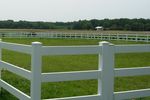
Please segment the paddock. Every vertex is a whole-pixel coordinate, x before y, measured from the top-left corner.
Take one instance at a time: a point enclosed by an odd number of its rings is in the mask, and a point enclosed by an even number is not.
[[[94,54],[86,54],[76,55],[72,54],[72,55],[62,55],[53,56],[55,55],[43,56],[42,59],[43,63],[42,64],[42,72],[45,73],[65,72],[69,72],[73,71],[78,72],[82,72],[98,70],[98,55]],[[42,99],[57,98],[74,97],[76,98],[84,96],[85,97],[89,95],[93,98],[97,98],[98,89],[97,88],[98,84],[96,79],[88,79],[79,81],[77,80],[73,81],[69,81],[69,78],[67,78],[66,82],[62,82],[42,83],[41,97]],[[36,41],[42,42],[44,46],[62,46],[60,47],[67,45],[73,47],[71,46],[84,47],[88,45],[92,47],[94,46],[92,45],[98,46],[99,40],[91,39],[90,40],[84,39],[52,39],[32,38],[28,39],[26,38],[20,39],[22,38],[3,38],[3,40],[1,41],[23,44],[31,45],[31,42]],[[131,67],[137,68],[141,67],[143,68],[150,65],[149,61],[150,55],[150,54],[145,52],[139,53],[129,53],[129,52],[124,54],[120,53],[115,55],[115,59],[116,59],[114,67],[117,68],[133,68]],[[115,82],[114,87],[115,88],[114,92],[134,90],[143,89],[149,88],[149,77],[148,75],[144,76],[124,77],[120,77],[114,78]],[[27,54],[16,52],[11,51],[6,49],[2,49],[2,59],[7,62],[15,65],[25,69],[31,71],[31,56]],[[3,71],[2,74],[2,79],[15,87],[20,90],[24,93],[30,96],[30,82],[25,78],[23,78],[8,71]],[[110,41],[111,43],[124,45],[126,44],[130,45],[137,44],[137,42],[120,41]],[[15,97],[11,95],[6,91],[2,89],[2,93],[3,93],[0,98],[5,98],[10,97],[15,99],[13,100],[17,100],[16,97]],[[140,44],[145,44],[145,42],[138,42]],[[70,48],[67,53],[71,52]],[[126,82],[130,82],[130,84],[126,84]],[[93,74],[97,74],[94,71]],[[142,94],[141,91],[138,93]],[[61,49],[56,49],[59,50]],[[23,51],[22,49],[21,52]],[[136,62],[134,63],[131,62]],[[73,76],[74,77],[77,75]],[[72,80],[74,79],[73,77]],[[135,86],[136,83],[136,88]],[[4,96],[7,95],[6,97]],[[70,99],[72,98],[67,98]]]
[[[119,40],[134,41],[138,42],[141,41],[146,42],[150,42],[150,35],[149,33],[143,34],[133,33],[135,34],[131,33],[106,33],[100,32],[92,33],[88,32],[84,33],[76,32],[78,33],[74,32],[76,33],[72,32],[71,33],[63,32],[32,32],[34,33],[30,32],[16,32],[12,33],[0,33],[0,38],[49,38],[64,39],[62,38],[66,39],[70,38],[71,39],[92,39],[107,40],[112,40],[121,41]]]

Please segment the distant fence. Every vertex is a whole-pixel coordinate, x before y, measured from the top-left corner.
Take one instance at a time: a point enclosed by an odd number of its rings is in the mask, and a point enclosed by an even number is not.
[[[106,33],[108,34],[104,33],[87,33],[89,34],[85,33],[39,33],[41,32],[33,33],[24,33],[20,32],[22,33],[0,33],[0,37],[3,38],[59,38],[57,39],[62,38],[78,39],[92,39],[107,40],[118,40],[133,41],[137,41],[150,42],[150,34],[110,34]]]
[[[127,91],[118,92],[114,92],[114,78],[117,77],[131,76],[146,75],[150,75],[150,67],[128,68],[119,68],[115,69],[114,66],[114,55],[117,53],[135,53],[146,52],[150,52],[150,45],[114,45],[107,42],[100,42],[99,45],[91,46],[44,46],[39,42],[33,42],[31,46],[27,45],[16,44],[12,43],[0,42],[0,58],[2,57],[1,50],[2,49],[6,49],[29,54],[31,55],[31,71],[21,68],[17,66],[4,61],[0,60],[0,68],[3,69],[7,69],[7,70],[25,78],[31,81],[30,92],[30,96],[29,96],[12,86],[6,82],[4,80],[0,79],[0,86],[15,96],[19,99],[24,100],[41,100],[41,83],[44,82],[56,82],[67,81],[82,80],[97,79],[98,81],[98,90],[97,94],[93,95],[84,96],[70,97],[63,98],[49,99],[50,100],[119,100],[150,96],[150,89],[146,89]],[[43,73],[41,71],[42,60],[42,56],[47,55],[79,55],[82,54],[95,54],[100,55],[99,57],[99,61],[98,70],[84,71],[63,72],[59,72]]]

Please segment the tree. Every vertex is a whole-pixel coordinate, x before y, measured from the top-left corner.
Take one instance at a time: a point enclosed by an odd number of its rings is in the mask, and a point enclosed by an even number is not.
[[[133,19],[122,18],[118,19],[106,19],[100,20],[96,19],[88,20],[82,20],[71,22],[45,22],[39,21],[41,22],[37,22],[21,21],[23,20],[18,21],[8,20],[0,21],[0,28],[4,28],[19,29],[71,29],[88,30],[95,29],[96,26],[102,26],[105,28],[103,29],[116,30],[124,30],[141,31],[149,31],[150,29],[150,19],[141,19],[143,18],[137,19]]]

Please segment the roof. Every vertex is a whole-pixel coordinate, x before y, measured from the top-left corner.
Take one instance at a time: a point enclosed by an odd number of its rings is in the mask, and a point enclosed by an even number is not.
[[[95,27],[96,29],[99,28],[104,28],[102,26],[99,26]]]

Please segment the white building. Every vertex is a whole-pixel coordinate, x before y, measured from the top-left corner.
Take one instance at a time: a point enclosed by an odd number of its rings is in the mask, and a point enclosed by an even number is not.
[[[102,26],[98,26],[94,28],[97,30],[103,30],[103,27]]]

